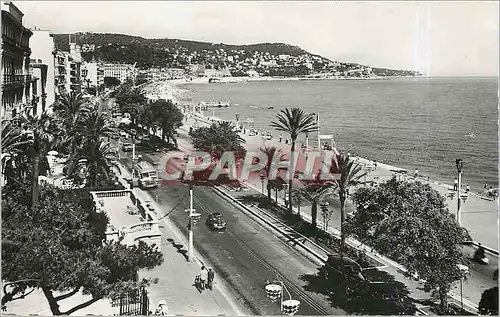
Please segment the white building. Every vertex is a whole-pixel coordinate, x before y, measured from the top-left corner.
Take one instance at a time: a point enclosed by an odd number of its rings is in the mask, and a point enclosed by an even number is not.
[[[277,67],[278,65],[276,61],[277,60],[270,60],[268,61],[263,61],[259,64],[262,66],[267,67]]]
[[[33,75],[40,78],[38,84],[39,107],[41,111],[48,109],[52,106],[55,100],[55,78],[54,57],[53,53],[55,48],[54,41],[52,34],[49,30],[31,30],[33,34],[30,39],[31,57],[33,64],[32,66],[33,70]],[[42,76],[44,66],[41,65],[46,65],[45,75]]]
[[[135,79],[136,74],[135,65],[125,64],[115,64],[107,63],[105,64],[104,65],[104,77],[114,77],[120,80],[120,82],[124,82],[129,78]]]

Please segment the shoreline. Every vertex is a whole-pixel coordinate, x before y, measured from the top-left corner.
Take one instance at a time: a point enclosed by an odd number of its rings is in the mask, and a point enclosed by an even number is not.
[[[468,197],[463,203],[461,210],[462,220],[462,226],[467,229],[474,242],[484,245],[494,250],[498,250],[498,217],[497,202],[484,197],[480,192],[475,192],[472,190],[468,193],[464,190],[466,186],[462,186],[461,195],[462,198]],[[426,175],[422,175],[420,170],[417,180],[413,177],[413,171],[388,164],[381,163],[377,161],[377,167],[374,169],[375,162],[369,159],[361,157],[357,157],[352,153],[353,159],[359,158],[359,164],[365,169],[370,170],[365,181],[379,183],[384,182],[394,177],[398,179],[411,182],[416,181],[426,184],[439,193],[443,197],[445,205],[449,213],[455,215],[457,211],[456,210],[458,192],[453,190],[453,185],[443,182],[437,181],[429,177],[429,182]],[[241,133],[240,136],[246,141],[245,148],[250,151],[252,147],[273,146],[283,149],[285,154],[290,151],[290,145],[279,141],[276,137],[270,140],[265,139],[261,136],[250,136],[248,130],[246,134]],[[211,123],[210,117],[200,116],[193,114],[184,123],[181,129],[186,132],[190,126],[195,126],[195,122],[194,118],[199,118],[198,126],[202,126]],[[408,172],[405,177],[396,172],[403,170]],[[450,197],[449,193],[453,193],[453,197]],[[309,148],[314,151],[314,147]],[[300,151],[300,147],[296,150]]]
[[[408,169],[376,161],[371,160],[366,157],[352,155],[352,158],[358,159],[361,164],[366,168],[368,166],[375,166],[376,163],[378,169],[382,169],[391,174],[390,179],[396,172],[406,171],[406,175],[401,177],[407,180],[410,179],[416,179],[412,175],[412,171],[408,170]],[[432,178],[428,175],[422,174],[419,170],[419,174],[416,180],[425,184],[434,185],[450,192],[457,193],[456,191],[453,191],[453,185],[451,184],[439,181]],[[228,121],[236,124],[236,120],[226,120],[216,117],[209,117],[188,111],[189,115],[189,118],[195,118],[199,121],[209,125],[218,121]],[[278,143],[280,144],[271,144],[275,146],[285,145],[285,143],[280,143],[279,142],[277,137],[273,137],[269,140],[262,137],[261,135],[251,136],[247,134],[239,133],[246,140],[249,138],[262,138],[264,143]],[[484,195],[484,191],[474,191],[471,189],[467,194],[472,195],[482,199],[488,198]],[[465,185],[462,183],[461,195],[463,196],[466,194]],[[295,144],[300,146],[300,141]],[[310,150],[315,148],[310,146]]]
[[[341,76],[325,77],[274,77],[261,76],[257,77],[228,77],[216,78],[220,81],[214,82],[209,82],[210,78],[206,77],[201,77],[190,79],[185,78],[179,79],[165,80],[165,82],[173,86],[195,84],[221,84],[238,83],[253,82],[276,81],[289,81],[322,80],[379,80],[402,79],[429,78],[426,76],[383,76],[361,77],[345,77]]]
[[[184,101],[182,96],[189,95],[190,90],[181,88],[182,85],[186,85],[194,83],[201,83],[208,84],[208,78],[200,78],[196,81],[187,81],[186,79],[176,80],[169,80],[153,83],[158,87],[162,87],[178,98],[178,103],[182,105],[188,105],[193,103],[192,98],[186,98]],[[437,175],[425,175],[423,170],[419,172],[419,180],[427,182],[448,189],[453,187],[453,185],[448,184],[444,178]],[[489,198],[487,195],[487,191],[483,190],[481,185],[478,184],[472,188],[470,192],[482,197]],[[381,160],[377,160],[378,165],[385,164],[389,169],[400,170],[407,170],[409,174],[413,174],[413,171],[408,168],[397,167],[390,164],[386,164]],[[278,78],[277,81],[296,81],[302,79],[296,78]],[[211,116],[203,116],[198,119],[208,120],[206,123],[211,122]],[[360,150],[359,156],[373,163],[373,160],[368,160],[368,157],[362,155],[364,154]],[[215,118],[216,121],[230,121],[235,123],[235,120],[226,120],[219,118]],[[266,78],[264,81],[273,81],[277,80],[274,78]],[[255,78],[250,81],[262,81],[262,78]],[[336,80],[328,78],[326,79],[312,79],[315,80]],[[276,131],[268,130],[266,132],[276,133]],[[242,82],[247,82],[246,77],[238,77],[246,80]],[[381,79],[389,79],[389,77],[385,77]],[[422,78],[422,76],[418,76],[417,78]],[[413,77],[404,77],[408,79]],[[310,80],[309,78],[305,78],[305,80]],[[364,80],[368,80],[371,78],[366,78]],[[463,183],[465,189],[465,182],[464,184]],[[300,140],[298,144],[300,145]]]

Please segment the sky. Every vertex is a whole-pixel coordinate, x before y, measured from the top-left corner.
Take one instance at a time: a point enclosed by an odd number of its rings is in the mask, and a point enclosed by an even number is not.
[[[242,1],[108,1],[13,1],[24,13],[24,25],[30,28],[48,29],[56,33],[91,32],[121,33],[149,38],[177,38],[229,44],[247,44],[267,42],[280,42],[298,46],[312,53],[343,62],[355,62],[376,67],[417,70],[431,76],[498,76],[499,62],[499,5],[497,1],[454,2],[450,1],[434,2],[397,2],[303,1],[299,2],[287,1]]]

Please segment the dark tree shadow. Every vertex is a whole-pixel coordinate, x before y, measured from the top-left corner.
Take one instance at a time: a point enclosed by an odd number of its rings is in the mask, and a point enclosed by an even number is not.
[[[166,240],[169,242],[176,248],[178,253],[179,253],[183,256],[186,261],[188,261],[188,259],[187,250],[185,250],[183,245],[181,244],[177,244],[173,239],[169,238]]]
[[[363,272],[369,282],[357,282],[353,280],[347,279],[341,275],[337,274],[326,279],[323,268],[319,268],[317,274],[303,275],[299,278],[307,283],[303,288],[307,291],[325,295],[328,299],[332,307],[344,310],[348,314],[379,315],[414,315],[416,311],[415,300],[409,297],[409,292],[404,284],[395,280],[391,275],[385,272],[377,270],[369,270]]]

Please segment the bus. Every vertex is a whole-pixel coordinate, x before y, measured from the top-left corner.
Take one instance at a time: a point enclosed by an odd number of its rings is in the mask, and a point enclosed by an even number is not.
[[[158,171],[156,169],[153,165],[146,161],[140,161],[135,164],[134,169],[134,175],[138,180],[138,184],[141,189],[160,187],[160,180],[158,175]]]

